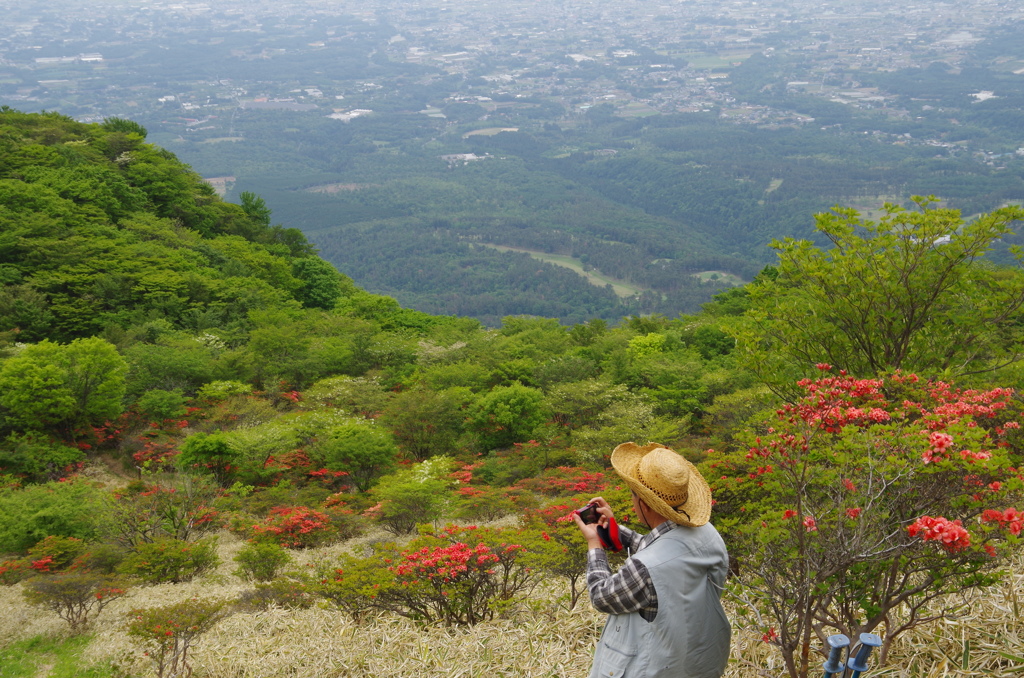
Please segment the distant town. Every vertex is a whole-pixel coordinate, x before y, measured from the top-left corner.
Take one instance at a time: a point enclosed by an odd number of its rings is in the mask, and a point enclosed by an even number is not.
[[[335,63],[339,55],[419,69],[404,71],[404,82],[442,91],[432,105],[464,101],[495,112],[522,99],[556,102],[566,116],[577,115],[600,103],[612,103],[622,117],[715,110],[738,124],[807,124],[814,117],[738,100],[727,85],[731,72],[753,54],[790,58],[794,72],[785,87],[853,107],[882,110],[897,118],[915,113],[895,104],[892,93],[861,84],[857,74],[941,63],[958,68],[970,48],[1000,27],[1024,20],[1024,6],[1014,1],[918,2],[897,6],[879,1],[772,0],[720,2],[493,1],[349,2],[77,2],[17,3],[6,0],[0,3],[5,18],[0,28],[0,93],[3,103],[25,110],[56,109],[88,122],[114,115],[154,120],[175,134],[232,137],[232,114],[239,109],[316,110],[343,122],[369,113],[394,84],[395,69],[382,69],[378,80]],[[310,66],[302,72],[277,73],[276,63],[299,59]],[[196,55],[201,73],[174,58],[184,48]],[[1024,77],[1024,61],[1007,60],[1005,71]],[[979,102],[1000,93],[980,90],[975,94]],[[427,105],[423,114],[443,118],[444,113]],[[169,59],[156,69],[162,51]]]

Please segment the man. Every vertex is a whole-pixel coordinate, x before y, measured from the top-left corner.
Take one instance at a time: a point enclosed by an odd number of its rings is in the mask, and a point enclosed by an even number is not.
[[[632,490],[634,512],[652,531],[643,537],[626,528],[619,528],[621,543],[633,553],[617,573],[612,574],[597,528],[610,526],[613,512],[601,496],[594,499],[600,517],[597,524],[585,524],[577,513],[574,517],[589,546],[587,583],[594,608],[610,614],[598,645],[590,678],[718,678],[725,670],[730,648],[730,624],[719,601],[728,570],[728,555],[720,535],[710,523],[711,495],[709,486],[697,469],[680,455],[656,443],[640,446],[629,442],[614,448],[611,464]]]

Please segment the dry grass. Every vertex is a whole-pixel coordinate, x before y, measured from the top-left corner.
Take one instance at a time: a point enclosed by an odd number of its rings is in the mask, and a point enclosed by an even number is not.
[[[195,676],[206,678],[253,678],[266,676],[337,677],[442,677],[511,676],[586,676],[603,617],[584,602],[571,613],[546,599],[552,593],[537,591],[535,600],[515,616],[467,629],[426,628],[393,615],[381,615],[357,626],[332,609],[275,610],[231,616],[200,640],[194,655]],[[1024,557],[1020,557],[1004,582],[967,602],[960,618],[929,625],[904,636],[893,646],[888,667],[868,674],[873,677],[958,678],[1024,674],[1024,584]],[[153,671],[121,629],[127,610],[176,602],[192,596],[236,598],[247,586],[229,574],[235,565],[231,560],[242,544],[226,533],[221,535],[221,556],[224,562],[216,573],[188,584],[141,587],[109,606],[98,619],[94,636],[82,660],[86,662],[113,660],[133,676],[151,676]],[[35,635],[65,634],[65,624],[50,614],[25,606],[20,586],[0,587],[0,646]],[[728,678],[783,675],[782,659],[753,632],[735,630]],[[321,554],[311,552],[298,554],[299,565]]]

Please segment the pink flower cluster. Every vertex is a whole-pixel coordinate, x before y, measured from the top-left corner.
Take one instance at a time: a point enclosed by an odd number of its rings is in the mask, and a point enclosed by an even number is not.
[[[906,529],[911,537],[921,536],[924,541],[937,541],[948,553],[956,553],[970,546],[970,535],[959,520],[950,521],[943,517],[922,516]]]
[[[1014,508],[1009,508],[1004,511],[993,510],[991,509],[984,511],[981,517],[983,522],[997,522],[1002,528],[1007,530],[1015,536],[1019,536],[1024,526],[1024,513]]]

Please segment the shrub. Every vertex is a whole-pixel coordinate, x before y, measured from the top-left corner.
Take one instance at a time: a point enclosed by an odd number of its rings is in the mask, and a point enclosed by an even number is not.
[[[226,487],[232,478],[231,470],[240,454],[231,446],[228,436],[222,432],[216,432],[209,434],[198,432],[188,437],[182,442],[180,454],[176,458],[175,463],[179,470],[188,471],[203,469],[211,472],[220,486]]]
[[[271,487],[259,488],[241,498],[241,509],[254,515],[263,516],[269,515],[272,509],[282,506],[315,506],[324,502],[331,493],[330,489],[314,484],[310,484],[303,486],[297,486],[289,480],[284,480]]]
[[[997,567],[1019,537],[1018,513],[1005,504],[1020,497],[1019,458],[1010,445],[1018,429],[1009,389],[959,391],[942,382],[922,382],[912,375],[894,375],[881,379],[855,379],[840,373],[798,383],[805,396],[779,410],[764,431],[749,433],[737,450],[708,454],[705,470],[716,494],[716,522],[740,567],[740,577],[733,580],[752,612],[775,628],[768,641],[780,649],[790,676],[807,675],[810,643],[823,641],[829,627],[852,638],[883,626],[887,632],[879,663],[884,663],[889,642],[923,621],[954,612],[954,606],[941,598],[997,582]]]
[[[524,528],[518,540],[527,548],[522,560],[532,568],[555,578],[564,579],[569,586],[568,609],[573,609],[585,591],[584,583],[587,565],[587,548],[585,540],[572,519],[571,512],[585,504],[592,495],[578,495],[570,499],[554,503],[537,510],[527,510],[524,515]],[[612,490],[604,494],[620,524],[628,526],[631,521],[631,496],[626,490]],[[613,563],[624,555],[608,551],[608,557]]]
[[[220,561],[216,554],[216,539],[208,538],[192,543],[176,539],[163,539],[152,543],[140,544],[135,552],[129,555],[118,569],[121,573],[140,577],[146,583],[177,583],[188,581],[197,576],[216,567]]]
[[[233,560],[240,564],[233,574],[247,581],[266,582],[273,580],[277,575],[279,570],[291,561],[291,557],[280,545],[270,542],[247,543]]]
[[[177,603],[154,608],[132,610],[126,630],[128,635],[139,640],[147,648],[146,655],[153,660],[158,678],[182,676],[188,676],[193,673],[188,661],[188,652],[195,644],[198,638],[231,613],[227,601],[190,599]]]
[[[87,571],[105,574],[114,574],[127,556],[127,552],[116,545],[103,543],[94,543],[87,546],[83,552],[77,556],[68,569],[74,571]]]
[[[53,482],[21,488],[9,487],[0,487],[0,553],[23,553],[47,536],[75,537],[87,541],[95,536],[102,497],[101,491],[82,481],[73,480],[69,482]]]
[[[365,513],[379,521],[386,530],[397,535],[412,533],[418,524],[437,520],[443,515],[451,498],[449,490],[454,481],[448,476],[452,461],[445,457],[435,457],[381,479],[376,487],[372,490],[372,494],[380,503]]]
[[[180,476],[174,486],[147,485],[143,483],[134,483],[119,495],[113,495],[106,500],[100,530],[106,538],[130,550],[137,549],[142,544],[168,538],[188,541],[218,529],[221,525],[217,511],[211,508],[216,496],[216,488],[206,480],[196,477]]]
[[[370,527],[370,521],[365,517],[348,508],[342,507],[331,507],[323,511],[328,516],[337,541],[345,541],[359,536],[365,533]]]
[[[274,508],[262,524],[253,525],[253,540],[269,542],[288,548],[309,548],[323,545],[333,540],[338,532],[327,514],[304,506],[288,507],[283,506]]]
[[[571,494],[584,494],[597,495],[606,490],[609,484],[604,473],[588,471],[584,468],[562,466],[546,470],[538,476],[520,481],[514,487],[527,490],[548,496],[563,496]]]
[[[319,579],[314,591],[358,620],[370,610],[385,610],[428,623],[440,622],[449,625],[469,625],[488,620],[517,601],[533,584],[533,575],[520,559],[524,549],[499,530],[490,531],[473,528],[449,528],[436,535],[420,537],[401,550],[392,544],[385,545],[377,553],[365,558],[344,554],[335,567],[323,564],[317,572]]]
[[[89,573],[73,573],[69,572],[32,578],[26,582],[23,594],[29,604],[51,610],[70,625],[72,632],[78,632],[87,626],[91,617],[97,616],[107,604],[125,594],[126,586],[122,581],[112,576]]]
[[[31,568],[39,572],[57,572],[68,568],[80,556],[86,551],[86,544],[80,539],[69,537],[47,536],[28,551]]]
[[[147,421],[160,422],[172,419],[179,419],[187,414],[187,400],[180,391],[170,391],[159,389],[150,389],[140,397],[136,405],[139,412]]]
[[[8,560],[0,561],[0,585],[10,586],[22,581],[36,573],[30,568],[30,562],[26,559],[10,559]]]
[[[85,458],[85,453],[81,450],[63,445],[42,434],[29,432],[22,434],[10,434],[0,449],[0,471],[18,477],[27,482],[38,483],[57,480],[72,473]]]
[[[477,486],[465,485],[456,490],[457,499],[454,510],[454,517],[459,519],[473,521],[492,521],[517,512],[519,508],[516,501],[505,489],[487,486]]]
[[[391,433],[373,424],[354,423],[334,426],[323,433],[317,444],[317,454],[322,458],[327,469],[335,471],[344,471],[348,473],[348,479],[361,491],[367,491],[377,479],[395,468],[399,451]]]
[[[313,606],[314,599],[309,590],[309,586],[305,583],[285,578],[257,584],[254,589],[243,593],[240,597],[238,603],[240,608],[249,611],[256,611],[265,610],[272,606],[293,609],[307,609]]]

